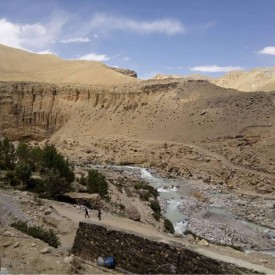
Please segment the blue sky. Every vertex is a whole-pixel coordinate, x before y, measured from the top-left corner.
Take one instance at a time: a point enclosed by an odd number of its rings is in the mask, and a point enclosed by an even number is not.
[[[266,67],[275,66],[275,0],[139,0],[65,0],[61,1],[45,0],[0,0],[0,43],[10,46],[40,53],[51,52],[65,59],[79,59],[100,61],[109,65],[132,69],[137,71],[139,77],[146,78],[150,77],[157,73],[178,74],[203,73],[213,76],[235,69],[241,69],[248,70],[255,67]]]

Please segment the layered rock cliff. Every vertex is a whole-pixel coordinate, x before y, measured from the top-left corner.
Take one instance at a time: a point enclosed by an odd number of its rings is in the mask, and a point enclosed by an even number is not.
[[[95,162],[116,163],[135,163],[159,168],[163,171],[187,178],[196,175],[200,178],[210,178],[216,182],[238,185],[243,180],[242,187],[248,184],[254,189],[264,192],[275,192],[273,185],[275,166],[275,139],[274,135],[275,115],[275,93],[244,93],[218,87],[206,81],[165,79],[140,82],[134,85],[105,86],[77,86],[20,82],[0,82],[0,134],[16,140],[41,140],[50,138],[61,149],[76,160]],[[236,179],[231,169],[241,169]],[[251,174],[251,168],[257,171]],[[86,150],[92,154],[85,154]]]

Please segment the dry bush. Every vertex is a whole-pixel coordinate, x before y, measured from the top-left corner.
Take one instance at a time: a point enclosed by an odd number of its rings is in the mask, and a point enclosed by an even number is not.
[[[208,197],[207,197],[202,193],[198,191],[196,191],[190,194],[194,197],[198,200],[198,201],[206,203],[210,201],[209,200]]]

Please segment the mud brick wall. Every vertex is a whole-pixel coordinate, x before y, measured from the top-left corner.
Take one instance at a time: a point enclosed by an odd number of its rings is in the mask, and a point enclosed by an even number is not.
[[[232,264],[215,260],[199,254],[177,243],[165,243],[153,237],[149,239],[142,236],[127,232],[116,230],[92,223],[80,222],[74,242],[72,253],[87,260],[92,260],[101,257],[115,256],[117,266],[130,272],[142,274],[149,273],[176,273],[203,274],[228,274],[253,273],[253,271],[243,268],[238,267]]]

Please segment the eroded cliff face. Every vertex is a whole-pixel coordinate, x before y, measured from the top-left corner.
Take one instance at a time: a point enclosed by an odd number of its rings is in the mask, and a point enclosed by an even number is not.
[[[75,101],[77,96],[77,91],[66,91],[66,95],[63,95],[61,89],[54,85],[33,83],[0,82],[0,134],[15,140],[41,140],[50,136],[65,123],[69,116],[68,109],[69,103]]]
[[[108,136],[121,135],[136,139],[181,142],[197,142],[245,133],[254,128],[257,133],[263,134],[274,124],[274,93],[241,93],[234,90],[220,88],[206,81],[184,80],[150,80],[133,85],[105,86],[77,86],[22,82],[0,82],[0,133],[14,139],[44,139],[50,137],[59,130],[60,134],[65,136],[74,136],[80,141],[84,135],[88,139],[93,136]]]
[[[148,101],[155,102],[154,97],[161,97],[168,91],[172,91],[177,85],[174,83],[154,83],[142,85],[98,86],[82,86],[58,85],[45,83],[15,82],[0,82],[0,135],[5,136],[15,140],[41,140],[49,137],[69,121],[74,122],[77,120],[77,125],[67,125],[74,134],[75,127],[83,129],[89,122],[93,121],[93,129],[100,131],[100,123],[109,121],[109,117],[115,116],[112,124],[120,123],[121,114],[128,116],[127,113],[131,113],[137,109],[148,105]],[[114,129],[111,126],[109,133]]]
[[[0,82],[0,134],[15,140],[42,140],[48,138],[75,161],[102,163],[131,163],[158,168],[162,171],[179,176],[211,180],[221,184],[235,184],[245,186],[251,169],[257,170],[248,181],[254,185],[248,187],[263,192],[275,192],[273,174],[275,170],[275,138],[274,134],[275,122],[275,93],[244,93],[215,86],[207,81],[183,80],[165,80],[144,81],[133,85],[77,86],[19,82]],[[240,174],[231,171],[240,169]],[[239,165],[246,169],[235,167]]]

